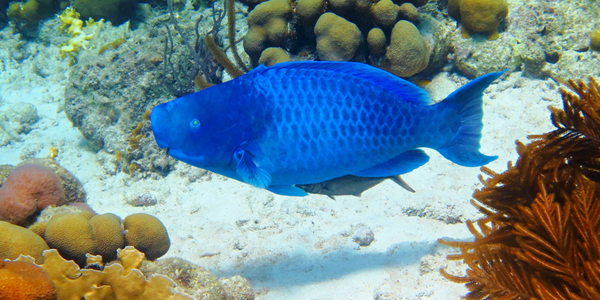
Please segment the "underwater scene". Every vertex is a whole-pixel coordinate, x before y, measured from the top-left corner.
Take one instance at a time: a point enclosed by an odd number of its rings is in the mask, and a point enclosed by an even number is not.
[[[600,155],[600,2],[596,0],[137,0],[0,0],[0,300],[159,299],[288,300],[539,299],[600,299]]]

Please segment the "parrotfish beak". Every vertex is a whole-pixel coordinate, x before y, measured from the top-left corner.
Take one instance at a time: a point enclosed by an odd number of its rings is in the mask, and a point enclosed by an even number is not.
[[[152,130],[155,138],[156,142],[160,148],[169,148],[169,135],[168,128],[170,128],[171,120],[167,108],[167,103],[161,104],[153,108],[151,114],[150,118]]]

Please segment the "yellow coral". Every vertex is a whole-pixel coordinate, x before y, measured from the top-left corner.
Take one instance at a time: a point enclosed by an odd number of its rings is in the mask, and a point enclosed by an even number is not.
[[[60,30],[63,31],[67,28],[67,33],[73,37],[67,41],[66,45],[61,46],[60,50],[62,58],[68,53],[76,53],[82,48],[87,49],[89,45],[89,41],[96,35],[94,33],[86,34],[83,30],[83,21],[79,19],[79,14],[71,7],[67,7],[59,17],[59,19],[62,23]],[[96,22],[92,19],[86,21],[86,27],[90,27],[97,24],[101,27],[103,20]]]
[[[110,299],[135,300],[139,299],[152,300],[189,300],[193,298],[180,294],[169,291],[174,284],[173,281],[162,275],[156,275],[147,280],[138,268],[145,255],[131,247],[127,247],[119,252],[119,263],[112,264],[106,267],[101,271],[86,269],[81,270],[74,262],[64,260],[55,249],[44,251],[44,261],[43,268],[53,282],[56,288],[58,299],[70,300],[89,299]]]

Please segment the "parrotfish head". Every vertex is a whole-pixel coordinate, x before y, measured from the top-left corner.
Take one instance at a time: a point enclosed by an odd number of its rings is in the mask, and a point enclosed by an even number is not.
[[[154,107],[151,114],[151,124],[155,139],[160,148],[167,148],[170,155],[177,159],[195,166],[215,171],[225,170],[230,167],[233,154],[239,145],[243,143],[248,135],[249,128],[228,111],[225,99],[213,99],[214,93],[206,93],[202,91],[197,93],[191,94]]]

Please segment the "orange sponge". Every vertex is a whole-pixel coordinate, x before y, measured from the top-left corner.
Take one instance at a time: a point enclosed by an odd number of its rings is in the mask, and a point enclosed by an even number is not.
[[[13,169],[0,188],[0,219],[14,224],[21,225],[27,224],[28,218],[49,205],[59,205],[63,204],[65,196],[60,179],[56,175],[50,168],[42,165],[34,164],[24,164]]]
[[[37,266],[30,262],[20,261],[0,261],[0,299],[7,300],[56,300],[55,288],[53,283],[46,274],[41,267]]]

